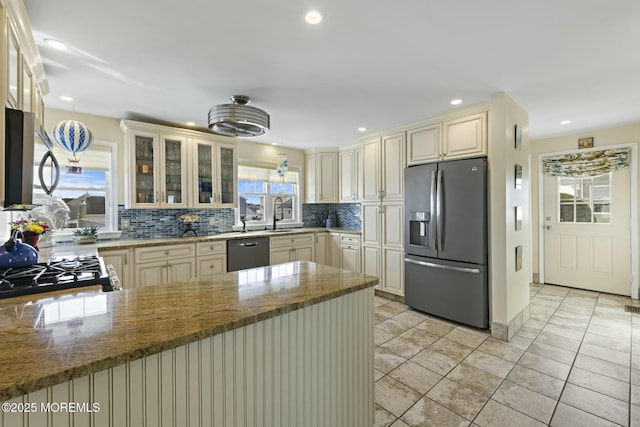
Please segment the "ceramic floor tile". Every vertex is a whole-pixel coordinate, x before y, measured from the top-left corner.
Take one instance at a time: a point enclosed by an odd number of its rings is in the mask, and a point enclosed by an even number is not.
[[[608,328],[600,325],[590,324],[587,329],[587,333],[593,333],[599,335],[624,341],[627,341],[631,339],[631,331],[624,331],[616,329]]]
[[[449,340],[443,337],[434,343],[429,346],[430,349],[437,351],[445,355],[458,362],[462,361],[465,357],[473,351],[473,348],[465,346]]]
[[[413,327],[425,321],[429,317],[422,313],[420,313],[415,311],[409,310],[396,315],[392,317],[395,320],[408,326]]]
[[[390,426],[393,427],[412,427],[405,423],[400,419],[398,419]]]
[[[631,411],[630,419],[631,423],[631,427],[640,427],[640,406],[632,405],[631,404],[630,413]]]
[[[481,411],[474,421],[477,425],[484,427],[512,427],[516,426],[521,427],[543,427],[545,424],[506,406],[492,399],[491,399]]]
[[[564,381],[534,370],[525,367],[517,364],[511,371],[507,377],[507,379],[514,383],[533,391],[551,398],[555,400],[559,399],[565,383]]]
[[[443,354],[429,348],[427,348],[412,358],[411,361],[420,365],[434,372],[443,376],[453,369],[458,363],[457,361]]]
[[[392,425],[396,420],[398,418],[380,406],[376,404],[375,408],[374,421],[374,427],[388,427]]]
[[[539,290],[539,295],[554,295],[561,296],[563,297],[567,295],[571,289],[566,287],[559,286],[553,285],[545,285]]]
[[[474,332],[462,327],[457,327],[444,336],[444,338],[462,345],[469,347],[474,348],[480,345],[484,340],[488,338],[488,334],[482,334]]]
[[[452,426],[450,427],[459,426],[461,427],[469,425],[469,421],[457,414],[432,400],[427,397],[424,397],[414,404],[402,417],[401,420],[411,427]]]
[[[383,408],[398,418],[417,401],[422,395],[414,390],[394,379],[387,376],[375,383],[375,402]]]
[[[431,371],[411,361],[407,361],[392,371],[389,376],[423,394],[427,393],[435,384],[443,378],[442,376]]]
[[[631,383],[630,403],[633,405],[640,405],[640,386],[635,385]]]
[[[630,377],[631,375],[631,383],[635,385],[640,385],[640,369],[637,369],[632,367]]]
[[[488,400],[488,397],[482,395],[456,382],[444,378],[429,391],[426,396],[436,402],[469,420],[473,420]]]
[[[406,359],[382,348],[378,347],[375,352],[374,359],[374,368],[386,374],[390,372],[406,361]]]
[[[378,346],[391,339],[395,337],[396,335],[381,328],[375,327],[374,330],[374,343]]]
[[[575,340],[581,341],[584,335],[585,331],[583,330],[579,330],[561,326],[551,323],[544,326],[543,331],[547,332],[567,338]]]
[[[376,326],[377,325],[382,322],[389,319],[388,318],[388,317],[382,315],[376,312],[374,318]]]
[[[596,416],[560,402],[559,403],[550,424],[553,427],[584,427],[588,426],[609,427],[618,426],[618,425]]]
[[[628,425],[629,408],[628,404],[617,399],[568,383],[567,383],[560,399],[561,402],[610,421],[619,424],[624,425]]]
[[[621,365],[605,360],[578,353],[573,366],[603,375],[623,381],[630,382],[630,370],[628,366]]]
[[[516,334],[516,336],[521,336],[521,337],[534,340],[539,334],[541,330],[523,326]]]
[[[583,343],[579,349],[579,353],[589,356],[605,360],[625,366],[630,366],[631,362],[631,357],[630,353],[622,352],[597,345]]]
[[[571,366],[551,359],[528,352],[526,352],[517,364],[546,374],[561,380],[565,381],[570,373]]]
[[[511,363],[492,355],[476,350],[469,355],[464,361],[466,363],[501,378],[505,378],[514,365]]]
[[[501,358],[508,361],[515,364],[524,352],[524,350],[494,338],[487,338],[478,348],[478,350],[488,353]]]
[[[581,343],[579,340],[575,340],[547,332],[543,331],[535,338],[534,342],[542,343],[560,348],[574,352],[577,352],[579,348]]]
[[[416,328],[413,328],[399,335],[402,338],[412,342],[423,347],[427,347],[440,338],[440,337],[432,334],[424,330]]]
[[[548,424],[551,419],[556,404],[556,400],[530,390],[516,384],[510,381],[505,380],[496,391],[493,397],[498,402],[535,419],[541,422]]]
[[[419,324],[415,327],[422,330],[423,330],[433,335],[440,337],[445,335],[458,326],[453,324],[439,319],[430,318]]]
[[[376,327],[382,329],[395,335],[398,335],[410,329],[410,327],[406,325],[392,319],[388,319],[376,325]]]
[[[583,332],[587,329],[590,321],[588,319],[582,320],[578,320],[569,318],[555,314],[549,320],[549,324],[554,324],[561,327],[566,328],[571,328]]]
[[[423,348],[423,347],[400,337],[396,337],[388,341],[380,346],[396,354],[408,359],[414,356],[420,352]]]
[[[517,334],[509,340],[509,344],[520,349],[524,351],[526,351],[529,347],[532,344],[533,340],[519,336]]]
[[[502,382],[502,378],[493,375],[483,370],[463,362],[457,366],[445,377],[463,385],[476,392],[490,397],[500,384]]]
[[[383,305],[376,308],[376,312],[390,318],[395,316],[407,310],[392,303],[388,303],[390,304]]]
[[[603,394],[607,395],[626,402],[629,402],[629,382],[619,380],[579,368],[574,366],[567,381],[572,384]]]
[[[596,325],[618,330],[626,333],[631,331],[631,321],[616,320],[604,318],[600,316],[594,316],[590,319],[590,325]]]
[[[385,373],[381,371],[377,370],[379,369],[374,369],[374,381],[378,381],[380,378],[384,377]]]
[[[576,356],[576,352],[571,351],[567,350],[557,347],[542,343],[536,342],[531,345],[528,349],[528,352],[542,356],[553,360],[570,365],[572,364]]]

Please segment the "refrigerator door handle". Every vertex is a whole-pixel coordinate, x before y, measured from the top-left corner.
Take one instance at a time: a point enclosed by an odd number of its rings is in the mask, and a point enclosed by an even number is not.
[[[446,270],[476,274],[480,273],[479,269],[449,266],[438,264],[427,262],[419,261],[407,258],[403,260],[408,263],[409,263],[426,267],[442,269]]]
[[[430,203],[430,210],[431,216],[429,224],[430,229],[429,244],[430,247],[437,250],[436,245],[436,224],[437,220],[436,213],[436,172],[434,169],[431,173]]]
[[[443,250],[442,236],[443,222],[442,210],[443,206],[442,193],[442,187],[443,171],[439,169],[437,173],[436,198],[436,226],[437,250]]]

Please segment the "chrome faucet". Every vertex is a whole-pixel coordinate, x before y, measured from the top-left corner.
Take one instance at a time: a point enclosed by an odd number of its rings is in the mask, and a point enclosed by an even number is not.
[[[276,230],[276,222],[284,219],[284,204],[283,199],[279,196],[274,198],[274,209],[273,220],[273,230]],[[278,203],[279,202],[280,212],[280,216],[279,220],[277,217]]]

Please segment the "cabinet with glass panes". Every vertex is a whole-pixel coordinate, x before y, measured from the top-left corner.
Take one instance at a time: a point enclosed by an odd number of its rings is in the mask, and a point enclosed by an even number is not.
[[[237,207],[237,172],[236,147],[232,144],[203,140],[192,140],[195,163],[193,170],[194,189],[192,197],[195,207]]]

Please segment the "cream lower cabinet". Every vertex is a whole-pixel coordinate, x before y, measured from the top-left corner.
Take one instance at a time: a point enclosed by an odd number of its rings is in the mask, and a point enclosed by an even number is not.
[[[351,271],[357,272],[361,272],[361,253],[360,236],[352,234],[340,233],[340,268]]]
[[[98,252],[103,259],[105,265],[111,265],[113,266],[122,285],[123,289],[134,288],[136,283],[132,280],[131,265],[130,260],[132,260],[132,249],[119,249],[115,250],[99,249]]]
[[[227,262],[226,253],[226,241],[220,241],[196,243],[196,269],[197,277],[200,278],[210,277],[216,274],[227,272],[226,266]]]
[[[340,268],[341,263],[340,262],[341,257],[340,256],[340,233],[336,232],[331,232],[329,236],[329,243],[330,265],[332,266]]]
[[[314,261],[314,248],[315,244],[314,237],[314,233],[270,238],[270,264],[277,264],[294,261]]]
[[[135,287],[151,286],[164,283],[190,280],[196,276],[195,244],[181,244],[177,245],[156,247],[143,247],[134,249],[135,266]]]
[[[399,203],[386,203],[381,205],[375,204],[362,206],[363,227],[362,238],[362,273],[379,277],[378,289],[398,295],[404,295],[404,255],[402,225],[403,221],[403,205]]]
[[[319,232],[315,234],[315,255],[314,259],[316,263],[326,265],[331,265],[329,248],[328,241],[329,243],[329,234],[326,232]]]

